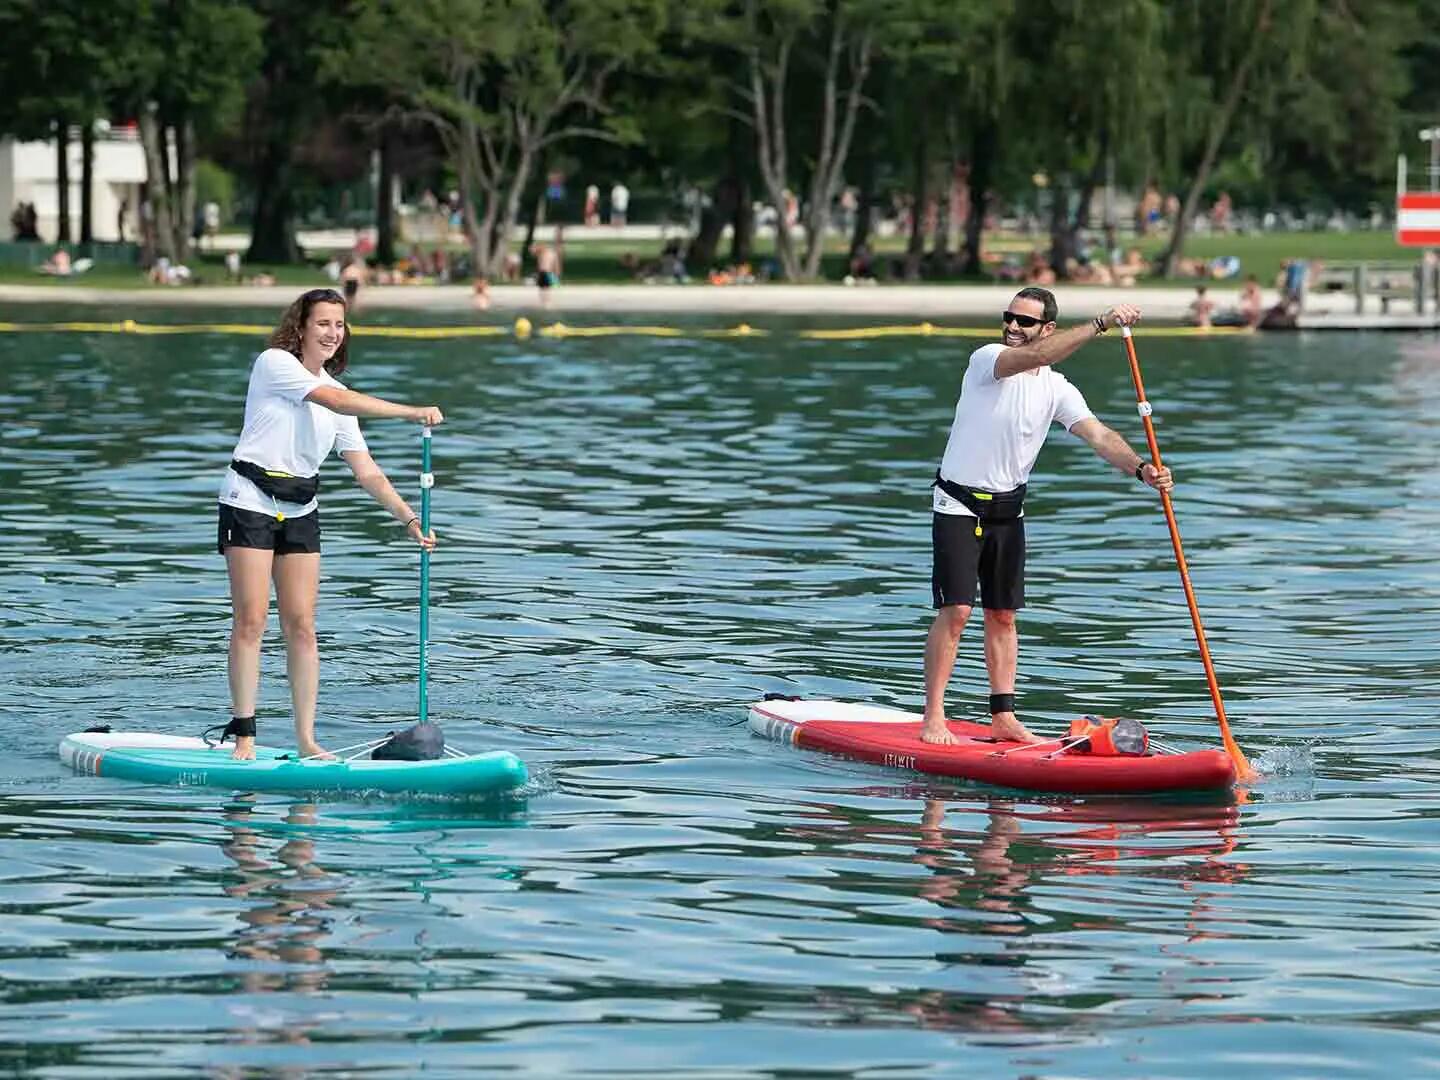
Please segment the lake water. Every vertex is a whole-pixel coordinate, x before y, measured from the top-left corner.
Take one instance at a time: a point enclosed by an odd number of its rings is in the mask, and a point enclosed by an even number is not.
[[[979,789],[789,749],[748,734],[744,706],[769,690],[918,707],[929,594],[929,489],[970,343],[948,339],[808,341],[789,322],[756,339],[356,341],[353,387],[446,409],[437,437],[431,712],[460,746],[515,750],[535,774],[524,798],[499,805],[303,799],[145,786],[68,774],[54,756],[63,734],[95,723],[189,734],[226,717],[227,582],[214,546],[214,493],[239,427],[254,337],[0,334],[0,1068],[58,1077],[505,1073],[523,1076],[1415,1076],[1440,1066],[1440,766],[1440,340],[1433,336],[1137,337],[1197,590],[1237,738],[1267,777],[1241,800],[1057,799]],[[1031,483],[1029,607],[1021,616],[1022,715],[1045,731],[1089,710],[1134,716],[1185,747],[1216,742],[1210,705],[1157,500],[1057,432]],[[321,738],[335,746],[390,729],[414,711],[417,557],[337,462],[325,471]],[[1142,439],[1120,342],[1094,343],[1064,366],[1096,411],[1138,445]],[[413,426],[368,422],[374,455],[413,498],[420,445]],[[281,638],[271,626],[262,685],[262,734],[290,740]],[[978,635],[968,635],[951,689],[952,716],[978,716],[986,699]]]

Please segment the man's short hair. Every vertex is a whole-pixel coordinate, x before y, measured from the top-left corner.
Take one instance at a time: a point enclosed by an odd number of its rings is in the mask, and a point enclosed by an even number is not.
[[[1015,294],[1015,298],[1023,298],[1038,301],[1043,305],[1043,318],[1046,323],[1056,321],[1058,313],[1058,306],[1054,294],[1050,291],[1040,287],[1030,286],[1022,289]]]

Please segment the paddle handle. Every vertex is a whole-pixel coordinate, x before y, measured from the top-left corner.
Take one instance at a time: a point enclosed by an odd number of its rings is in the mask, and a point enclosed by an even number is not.
[[[1257,775],[1234,739],[1229,726],[1219,686],[1184,553],[1170,493],[1162,490],[1160,496],[1177,564],[1225,751],[1235,765],[1238,778],[1243,781],[1251,780]],[[1157,470],[1162,468],[1162,460],[1151,417],[1152,409],[1147,399],[1130,327],[1122,326],[1121,331],[1128,358],[1133,385],[1152,463]]]
[[[429,636],[430,556],[429,549],[422,546],[420,560],[418,706],[418,722],[425,723],[428,718],[428,658]],[[426,425],[422,430],[421,502],[420,523],[422,537],[429,537],[430,529],[431,491],[434,481],[431,465],[432,429]]]

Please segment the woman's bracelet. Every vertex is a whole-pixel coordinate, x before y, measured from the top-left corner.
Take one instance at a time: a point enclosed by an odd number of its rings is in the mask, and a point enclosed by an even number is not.
[[[413,515],[406,521],[402,527],[408,529],[409,525],[420,520],[418,515]]]

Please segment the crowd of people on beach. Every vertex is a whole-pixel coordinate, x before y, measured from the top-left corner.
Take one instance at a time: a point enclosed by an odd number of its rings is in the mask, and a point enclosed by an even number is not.
[[[468,250],[456,250],[467,224],[458,191],[442,199],[427,189],[414,212],[430,242],[412,241],[403,255],[386,265],[377,261],[374,230],[361,230],[351,248],[326,262],[324,272],[357,310],[368,287],[470,283],[474,308],[489,309],[492,284],[531,284],[542,308],[550,308],[565,271],[565,225],[549,227],[546,238],[509,246],[491,273],[475,273]],[[1066,284],[1130,288],[1159,271],[1138,243],[1173,229],[1182,210],[1176,194],[1163,195],[1152,183],[1134,203],[1133,235],[1137,243],[1121,246],[1115,227],[1075,230],[1068,254],[1025,242],[1041,224],[1033,213],[1002,219],[999,206],[988,212],[981,264],[991,281],[1046,288]],[[1185,321],[1199,328],[1228,325],[1255,328],[1293,326],[1303,303],[1307,276],[1319,268],[1299,259],[1287,260],[1274,284],[1277,300],[1268,306],[1255,274],[1245,275],[1234,305],[1221,308],[1210,294],[1210,282],[1241,282],[1241,260],[1232,255],[1208,258],[1180,257],[1171,268],[1171,276],[1194,279],[1198,284]],[[646,284],[686,284],[696,281],[716,287],[748,285],[781,278],[783,269],[774,254],[694,266],[692,238],[705,197],[696,189],[691,230],[660,238],[658,250],[628,249],[616,254],[615,278]],[[856,238],[840,280],[851,285],[961,277],[966,254],[957,248],[879,255],[870,241]],[[971,213],[967,175],[959,169],[945,201],[943,193],[919,205],[913,197],[897,193],[880,213],[875,235],[903,234],[919,226],[929,235],[948,226],[958,236]],[[632,194],[622,180],[615,180],[608,191],[608,206],[597,183],[586,184],[580,214],[584,227],[627,226]],[[154,254],[143,262],[146,280],[158,285],[183,286],[203,280],[188,264]],[[1223,190],[1195,222],[1197,230],[1225,236],[1238,228],[1232,199]],[[837,236],[850,235],[862,210],[860,192],[846,185],[837,193],[831,221]],[[61,244],[37,270],[53,277],[67,277],[87,270],[93,261],[74,258]],[[16,241],[39,241],[38,215],[34,203],[20,202],[9,217]],[[274,275],[262,271],[246,274],[238,251],[223,254],[225,283],[274,285]],[[196,223],[197,245],[218,233],[219,208],[208,203]],[[785,224],[799,225],[801,209],[798,198],[787,192]],[[551,176],[551,187],[563,194],[563,177]]]

